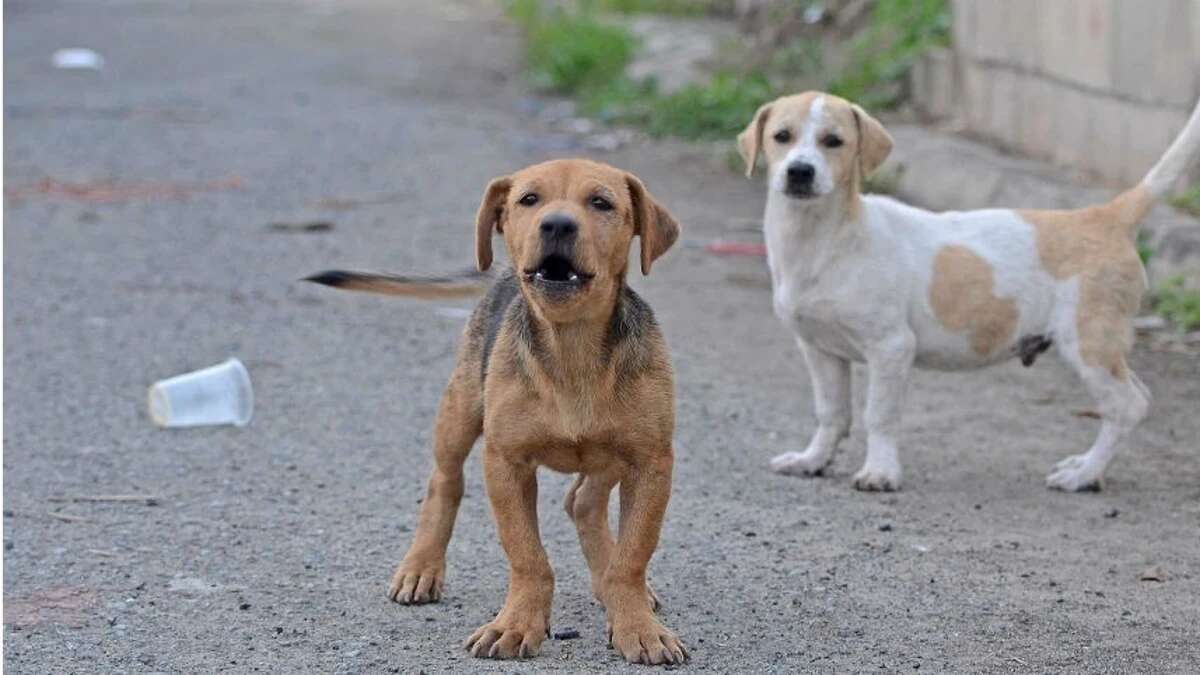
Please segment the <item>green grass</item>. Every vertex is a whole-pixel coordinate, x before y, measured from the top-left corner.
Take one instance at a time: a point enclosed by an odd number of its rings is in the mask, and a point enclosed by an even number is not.
[[[588,88],[603,87],[622,76],[633,55],[637,40],[626,28],[600,21],[586,5],[575,11],[560,9],[545,10],[538,0],[515,0],[509,6],[509,15],[525,28],[527,34],[526,63],[531,81],[536,88],[563,94],[576,94]]]
[[[951,15],[947,0],[878,0],[871,12],[866,29],[856,37],[852,45],[848,64],[829,86],[830,92],[856,102],[869,109],[892,108],[902,100],[904,93],[904,79],[919,57],[931,48],[948,45],[950,40]]]
[[[1148,265],[1155,252],[1149,241],[1149,235],[1146,231],[1142,230],[1137,233],[1136,242],[1136,249],[1143,266]]]
[[[1170,200],[1171,205],[1200,219],[1200,185],[1195,185],[1181,195],[1175,197]]]
[[[728,139],[741,131],[761,104],[775,95],[766,78],[760,75],[739,76],[731,74],[719,74],[707,83],[688,85],[676,92],[665,95],[658,95],[652,82],[635,83],[628,80],[617,83],[585,102],[584,109],[607,119],[636,126],[655,136],[672,136],[690,139]]]
[[[1184,277],[1172,277],[1164,282],[1155,293],[1154,302],[1154,308],[1156,312],[1185,331],[1200,330],[1200,290],[1186,288]]]
[[[637,48],[637,38],[625,27],[600,19],[598,12],[652,12],[686,14],[725,10],[730,0],[582,0],[548,7],[543,0],[510,0],[509,15],[527,31],[526,63],[531,81],[540,89],[577,97],[582,113],[641,128],[654,136],[673,136],[691,139],[729,139],[743,129],[759,106],[783,92],[771,83],[784,80],[761,73],[717,73],[707,82],[689,85],[671,94],[660,94],[654,81],[634,81],[623,75]],[[830,91],[872,108],[888,108],[898,103],[903,93],[902,80],[921,53],[934,46],[949,43],[949,0],[876,0],[866,28],[853,43],[848,66],[827,86]],[[819,70],[820,54],[815,43],[803,41],[803,46],[782,50],[777,70]]]
[[[595,0],[601,10],[626,14],[638,13],[670,15],[677,16],[700,16],[718,13],[727,14],[732,12],[734,4],[733,0]]]

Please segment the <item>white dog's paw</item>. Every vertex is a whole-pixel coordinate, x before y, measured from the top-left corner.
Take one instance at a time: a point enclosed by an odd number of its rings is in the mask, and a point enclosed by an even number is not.
[[[901,482],[901,476],[899,467],[877,467],[865,466],[852,477],[852,484],[855,489],[862,491],[876,491],[889,492],[899,490]]]
[[[1057,463],[1055,470],[1046,478],[1047,487],[1069,492],[1088,491],[1100,491],[1103,486],[1103,468],[1099,468],[1087,460],[1086,455],[1073,455]]]
[[[799,476],[813,476],[820,475],[831,459],[831,455],[823,455],[809,451],[803,452],[796,452],[792,451],[775,456],[770,463],[771,470],[779,474]]]

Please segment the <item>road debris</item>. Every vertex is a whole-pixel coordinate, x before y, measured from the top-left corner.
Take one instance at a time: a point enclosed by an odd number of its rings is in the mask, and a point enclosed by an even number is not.
[[[148,393],[149,412],[154,423],[161,427],[188,427],[232,424],[239,427],[247,425],[252,417],[254,405],[252,385],[248,371],[238,359],[230,358],[224,362],[210,367],[161,380],[151,386]]]
[[[64,522],[73,523],[93,523],[97,521],[85,517],[53,511],[48,511],[46,515]]]
[[[405,195],[397,194],[388,194],[363,197],[328,197],[320,199],[312,204],[313,208],[331,210],[350,210],[360,206],[390,204],[402,202]]]
[[[101,55],[93,50],[85,48],[64,48],[55,51],[52,56],[52,62],[55,68],[67,70],[89,70],[98,71],[103,69],[105,61]]]
[[[42,624],[56,624],[74,628],[83,627],[86,622],[85,611],[95,606],[98,602],[98,596],[94,590],[77,587],[54,587],[34,592],[24,597],[6,597],[4,604],[4,625],[9,626],[29,627]]]
[[[56,503],[102,503],[106,502],[113,503],[139,503],[149,506],[157,506],[161,501],[161,497],[154,495],[145,495],[130,494],[126,495],[108,495],[53,497],[47,500]]]
[[[560,631],[555,631],[552,637],[556,640],[565,640],[578,639],[580,636],[580,632],[576,629],[572,628],[568,628]]]
[[[1141,572],[1138,579],[1142,581],[1165,582],[1167,579],[1167,574],[1164,568],[1159,565],[1152,565]]]
[[[333,222],[317,220],[318,221],[284,222],[272,222],[267,225],[267,229],[274,232],[285,233],[305,233],[326,232],[334,230],[334,226]]]

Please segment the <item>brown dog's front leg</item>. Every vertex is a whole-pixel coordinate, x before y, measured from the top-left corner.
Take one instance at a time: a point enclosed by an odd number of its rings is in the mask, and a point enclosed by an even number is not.
[[[603,599],[607,612],[611,643],[628,662],[657,665],[683,663],[688,657],[687,650],[675,635],[655,617],[646,590],[646,573],[649,561],[657,546],[671,488],[672,454],[669,450],[660,456],[642,463],[626,472],[620,483],[620,497],[621,507],[618,540],[603,581]]]
[[[482,432],[482,413],[477,387],[471,383],[469,369],[460,362],[442,398],[433,435],[433,466],[412,544],[394,573],[388,591],[388,598],[403,604],[417,604],[440,601],[445,573],[445,553],[450,540],[464,488],[463,465],[474,443]]]
[[[554,578],[538,531],[536,466],[527,460],[515,460],[502,451],[494,450],[488,443],[484,450],[484,468],[486,485],[501,542],[510,563],[509,587],[504,606],[493,620],[477,629],[463,644],[474,656],[492,658],[522,658],[535,656],[548,633]]]

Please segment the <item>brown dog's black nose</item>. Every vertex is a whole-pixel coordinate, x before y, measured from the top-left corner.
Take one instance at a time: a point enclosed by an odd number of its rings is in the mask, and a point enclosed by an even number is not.
[[[541,221],[540,228],[542,238],[551,241],[568,240],[574,237],[578,230],[578,226],[574,219],[567,215],[563,214],[549,214]]]

